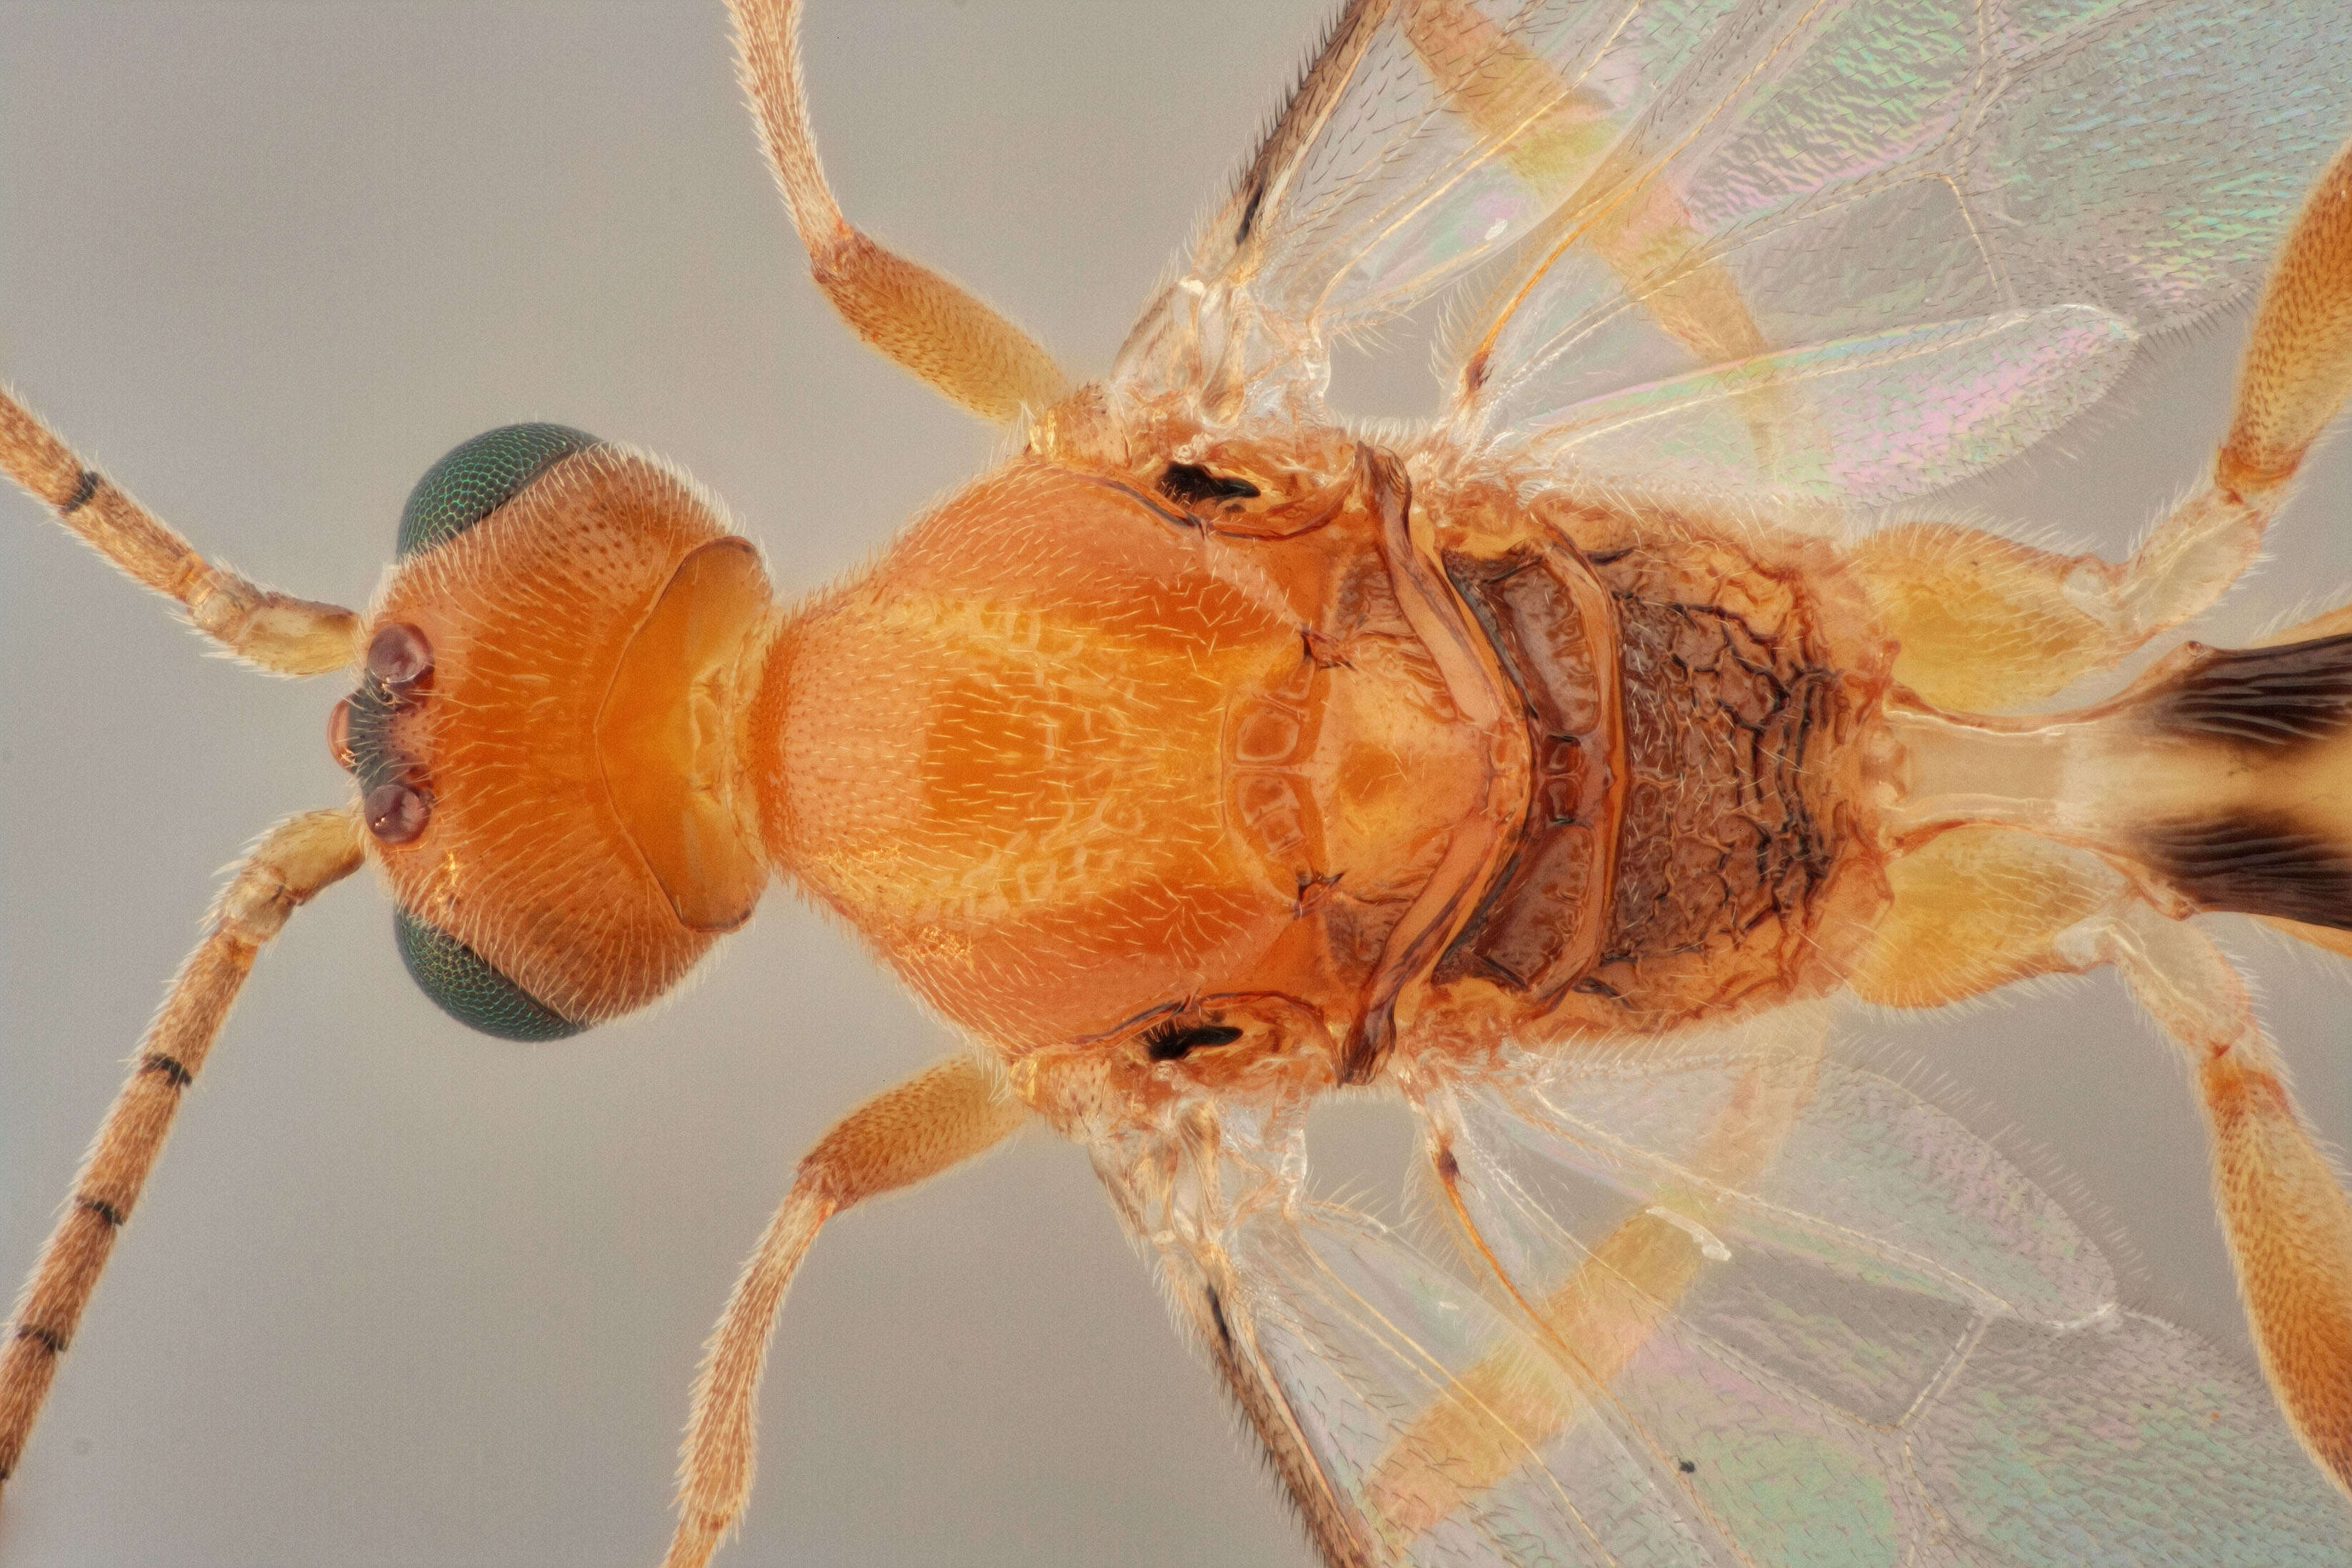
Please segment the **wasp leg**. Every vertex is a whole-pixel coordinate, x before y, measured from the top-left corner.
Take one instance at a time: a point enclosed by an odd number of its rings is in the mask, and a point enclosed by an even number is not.
[[[2054,693],[2082,675],[2107,668],[2153,637],[2207,607],[2243,573],[2312,444],[2352,391],[2352,144],[2338,153],[2307,199],[2266,283],[2241,367],[2231,423],[2206,480],[2158,523],[2130,557],[2118,564],[2090,555],[2063,556],[1958,525],[1924,522],[1886,530],[1859,542],[1853,558],[1901,646],[1895,677],[1938,706],[1990,710],[2019,707]]]
[[[730,0],[737,31],[740,77],[752,100],[770,163],[810,260],[813,276],[843,317],[865,342],[960,404],[999,424],[1010,424],[1057,404],[1070,389],[1066,377],[1023,331],[958,285],[876,243],[845,220],[819,163],[802,79],[797,33],[799,0]]]
[[[921,1182],[998,1144],[1028,1115],[989,1066],[961,1053],[877,1095],[843,1118],[802,1158],[793,1187],[746,1265],[709,1343],[693,1391],[693,1408],[681,1454],[677,1527],[663,1568],[700,1568],[743,1509],[753,1480],[756,1396],[770,1337],[793,1275],[824,1221],[861,1200]]]
[[[282,927],[295,908],[356,868],[362,860],[359,821],[350,810],[330,810],[289,817],[261,837],[214,905],[208,933],[181,967],[76,1178],[69,1205],[53,1230],[18,1301],[0,1349],[0,1482],[11,1473],[121,1226],[134,1207],[186,1089],[199,1071],[259,951]]]
[[[1963,998],[2014,980],[2114,963],[2138,1001],[2187,1056],[2208,1119],[2216,1198],[2262,1363],[2281,1408],[2319,1466],[2352,1492],[2352,1205],[2296,1110],[2276,1054],[2254,1018],[2243,981],[2203,934],[2133,895],[2122,875],[2093,856],[2011,829],[1973,825],[1946,832],[1888,866],[1895,900],[1851,984],[1864,999],[1898,1006],[1929,1006]]]
[[[2061,938],[2094,914],[2113,906],[2128,891],[2123,876],[2095,855],[2015,828],[1972,824],[1948,830],[1887,863],[1890,902],[1847,984],[1864,1000],[1892,1007],[1926,1008],[1958,1001],[2019,980],[2083,968],[2080,959],[2061,948]]]
[[[2216,1202],[2261,1361],[2279,1405],[2318,1465],[2352,1495],[2352,1203],[2294,1105],[2281,1061],[2255,1019],[2242,978],[2202,933],[2140,902],[2094,919],[2066,941],[2087,960],[2115,963],[2137,1000],[2182,1050],[2207,1117]]]
[[[340,606],[298,599],[261,587],[231,570],[206,562],[186,540],[83,461],[37,417],[4,390],[0,390],[0,470],[55,512],[59,521],[139,582],[184,605],[191,622],[249,664],[288,676],[323,673],[348,667],[357,658],[358,616]]]

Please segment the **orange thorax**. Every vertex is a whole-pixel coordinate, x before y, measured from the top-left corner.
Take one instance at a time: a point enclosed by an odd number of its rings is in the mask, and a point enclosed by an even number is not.
[[[1168,1003],[1234,991],[1282,993],[1322,1010],[1335,1029],[1381,941],[1487,786],[1485,742],[1457,717],[1436,671],[1398,613],[1367,536],[1343,521],[1297,540],[1229,540],[1175,521],[1133,489],[1024,458],[980,479],[919,521],[874,570],[796,612],[776,640],[752,721],[751,764],[770,855],[858,929],[937,1008],[1011,1047],[1083,1038]]]

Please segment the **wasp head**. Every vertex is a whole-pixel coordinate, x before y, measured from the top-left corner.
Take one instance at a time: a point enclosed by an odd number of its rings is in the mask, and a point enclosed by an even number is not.
[[[368,617],[362,680],[334,713],[332,745],[359,784],[373,858],[394,892],[402,956],[429,996],[461,1022],[505,1038],[557,1038],[635,1008],[671,987],[720,934],[747,920],[768,875],[736,769],[736,738],[772,614],[766,577],[751,545],[727,531],[711,500],[671,467],[559,426],[529,425],[497,429],[455,448],[420,480],[402,516],[398,560]]]

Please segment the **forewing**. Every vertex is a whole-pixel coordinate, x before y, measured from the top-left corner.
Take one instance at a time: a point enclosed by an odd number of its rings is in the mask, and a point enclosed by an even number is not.
[[[2104,392],[2141,333],[2209,310],[2256,278],[2321,163],[2352,128],[2352,7],[2280,0],[1362,0],[1350,7],[1235,196],[1204,228],[1178,282],[1146,313],[1118,373],[1137,386],[1193,390],[1213,411],[1320,393],[1328,341],[1463,281],[1446,369],[1456,441],[1534,437],[1558,458],[1655,477],[1699,448],[1694,482],[1758,482],[1807,495],[1880,502],[1948,483],[2018,450]],[[1628,424],[1620,398],[1639,393],[1647,418]],[[1677,393],[1714,413],[1668,415]]]
[[[1458,1274],[1381,1224],[1339,1205],[1297,1203],[1261,1205],[1190,1245],[1162,1246],[1163,1276],[1288,1489],[1325,1561],[1335,1568],[1395,1564],[1640,1564],[1696,1568],[1740,1562],[1710,1544],[1671,1472],[1606,1410],[1586,1404],[1591,1419],[1563,1425],[1547,1413],[1579,1399],[1575,1374],[1549,1355],[1513,1318]]]
[[[1310,1521],[1328,1562],[1371,1564],[2180,1564],[2318,1568],[2352,1555],[2352,1523],[2251,1377],[2179,1329],[2119,1307],[2105,1259],[2054,1203],[1994,1149],[1895,1081],[1822,1055],[1818,1037],[1766,1028],[1612,1058],[1524,1059],[1425,1099],[1433,1201],[1460,1243],[1449,1256],[1423,1249],[1362,1215],[1301,1196],[1298,1151],[1221,1138],[1222,1174],[1155,1184],[1168,1206],[1139,1228]],[[1181,1171],[1190,1156],[1163,1151],[1154,1168]]]

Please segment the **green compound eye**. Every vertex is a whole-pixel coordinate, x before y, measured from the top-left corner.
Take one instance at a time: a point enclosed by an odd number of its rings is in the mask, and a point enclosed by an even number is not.
[[[584,432],[556,424],[530,423],[497,427],[460,444],[430,467],[414,488],[404,508],[397,537],[396,558],[401,560],[461,534],[516,495],[561,458],[603,444]]]
[[[397,946],[406,969],[430,1000],[458,1023],[494,1037],[519,1042],[542,1042],[568,1037],[583,1032],[588,1026],[567,1019],[529,994],[459,940],[401,910],[394,910]]]

